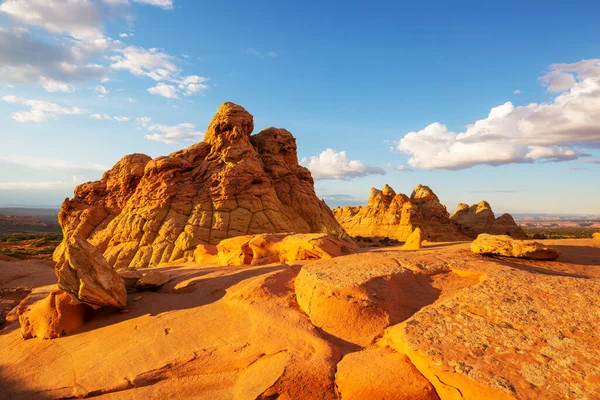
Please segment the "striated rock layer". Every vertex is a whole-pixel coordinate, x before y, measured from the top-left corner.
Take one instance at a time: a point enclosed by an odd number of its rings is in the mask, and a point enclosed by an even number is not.
[[[288,232],[305,233],[316,232],[333,233],[344,236],[345,232],[337,222],[326,204],[316,196],[310,171],[298,164],[295,139],[286,129],[268,128],[251,137],[253,118],[242,106],[225,102],[219,109],[207,129],[204,141],[164,157],[153,159],[143,155],[126,156],[104,175],[100,181],[81,185],[76,188],[74,199],[66,199],[58,216],[66,239],[73,235],[87,239],[102,251],[109,264],[115,267],[150,266],[192,255],[198,244],[216,244],[226,238],[250,234]]]
[[[515,239],[527,239],[527,234],[516,223],[511,215],[506,213],[497,218],[492,210],[491,206],[486,201],[482,201],[477,204],[469,205],[462,203],[459,204],[457,210],[450,216],[451,220],[458,224],[469,238],[476,238],[479,234],[486,233],[494,235],[508,235]]]
[[[458,226],[451,221],[445,206],[440,203],[438,198],[432,190],[426,186],[418,185],[409,197],[403,194],[397,194],[390,186],[385,185],[382,190],[372,188],[368,203],[365,207],[345,208],[338,207],[333,210],[335,216],[349,234],[353,236],[376,237],[387,237],[405,241],[417,227],[421,229],[424,240],[433,241],[444,241],[463,240],[467,239]]]

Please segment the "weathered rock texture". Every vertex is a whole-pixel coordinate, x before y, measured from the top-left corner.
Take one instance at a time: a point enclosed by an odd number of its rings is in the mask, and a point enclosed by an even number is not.
[[[500,235],[480,234],[475,241],[473,241],[470,247],[473,252],[477,254],[490,255],[496,255],[519,258],[525,258],[543,260],[552,260],[560,257],[560,252],[555,249],[546,247],[541,243],[530,240],[515,240],[506,235]]]
[[[442,399],[594,399],[600,397],[600,367],[598,363],[600,338],[597,328],[600,286],[599,280],[548,275],[512,270],[493,275],[478,285],[467,288],[448,300],[423,309],[408,320],[387,330],[383,341],[399,352],[406,354],[412,362],[433,384]]]
[[[486,201],[482,201],[477,204],[469,205],[462,203],[459,204],[457,210],[449,217],[462,228],[466,235],[471,238],[475,238],[482,233],[487,233],[495,235],[508,235],[516,239],[526,239],[527,235],[516,223],[510,214],[504,214],[496,219],[491,207]]]
[[[199,245],[194,253],[194,259],[198,264],[213,263],[225,266],[230,265],[263,265],[278,262],[285,262],[311,260],[329,259],[354,252],[356,247],[334,236],[323,234],[297,234],[293,235],[281,234],[264,234],[258,235],[240,236],[223,240],[217,246],[211,245]]]
[[[204,141],[170,155],[152,160],[147,156],[135,155],[125,157],[103,176],[101,181],[80,185],[75,191],[75,198],[64,201],[59,217],[66,238],[75,235],[85,238],[100,249],[111,266],[118,267],[155,265],[191,255],[198,244],[216,244],[226,238],[249,234],[291,232],[303,233],[318,232],[345,234],[325,203],[316,197],[310,172],[298,164],[295,139],[286,129],[268,128],[251,137],[253,118],[243,107],[225,102],[219,109],[207,129]]]
[[[389,348],[373,348],[348,354],[337,364],[336,385],[342,399],[396,400],[440,400],[433,387],[411,363],[405,355],[397,353]]]
[[[404,249],[411,250],[417,250],[421,248],[423,240],[422,235],[421,229],[417,227],[414,231],[407,239],[404,245],[403,246]]]
[[[46,298],[37,302],[23,310],[19,317],[22,338],[27,339],[37,337],[41,339],[51,339],[60,337],[69,334],[83,326],[85,323],[86,317],[90,310],[90,307],[75,300],[75,304],[72,303],[73,299],[71,295],[58,289],[51,292]]]
[[[600,245],[590,238],[545,241],[563,252],[558,261],[487,257],[471,253],[468,243],[426,247],[415,253],[396,247],[362,252],[328,260],[225,268],[188,262],[155,267],[150,270],[163,272],[172,279],[159,289],[132,296],[127,313],[97,312],[78,333],[50,341],[22,340],[15,320],[0,328],[0,397],[13,399],[50,398],[108,398],[113,399],[194,398],[216,400],[241,399],[353,399],[434,398],[427,379],[442,400],[537,399],[600,399],[600,340],[598,328],[600,280]],[[28,285],[32,291],[18,308],[49,295],[56,280],[52,267],[37,261],[0,261],[0,285],[3,289]]]
[[[440,203],[438,198],[429,187],[420,185],[415,188],[410,197],[403,194],[397,194],[390,186],[385,185],[382,190],[372,188],[368,204],[361,208],[338,207],[333,210],[336,217],[349,234],[353,236],[374,237],[387,237],[405,241],[418,226],[421,230],[424,239],[430,241],[442,241],[463,240],[467,239],[458,226],[451,221],[445,206]]]
[[[109,266],[100,252],[85,240],[77,236],[67,238],[55,267],[58,280],[58,287],[78,300],[95,308],[110,306],[120,308],[125,308],[126,300],[126,288],[123,278],[113,269]]]

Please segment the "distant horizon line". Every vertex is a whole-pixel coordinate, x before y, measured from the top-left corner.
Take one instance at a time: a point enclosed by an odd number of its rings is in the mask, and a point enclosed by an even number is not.
[[[561,212],[550,212],[546,213],[534,212],[509,212],[507,213],[513,216],[565,216],[563,217],[575,216],[600,217],[600,213],[583,213]],[[5,209],[23,209],[46,210],[53,210],[60,211],[62,205],[14,205],[16,204],[2,205],[0,203],[0,210]],[[494,212],[496,215],[501,215],[507,212]],[[336,208],[331,206],[330,206],[330,208]]]

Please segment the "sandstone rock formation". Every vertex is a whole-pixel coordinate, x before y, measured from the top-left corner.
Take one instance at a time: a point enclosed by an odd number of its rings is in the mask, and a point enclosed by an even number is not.
[[[403,246],[404,249],[409,250],[417,250],[421,248],[423,239],[421,230],[417,227],[414,231],[407,239],[404,245]]]
[[[337,364],[336,385],[342,399],[403,400],[440,400],[430,382],[426,380],[405,355],[397,353],[389,348],[373,348],[348,354]]]
[[[600,239],[600,232],[596,232],[592,234],[592,238],[595,239]]]
[[[151,271],[145,275],[136,282],[136,288],[139,290],[149,290],[156,289],[164,285],[170,281],[170,277],[166,274],[162,272],[158,271]]]
[[[125,157],[103,176],[101,181],[80,185],[75,191],[75,198],[64,201],[60,214],[60,222],[66,239],[74,235],[87,239],[102,251],[109,264],[117,268],[151,266],[192,255],[198,244],[216,244],[226,238],[243,235],[265,233],[292,232],[300,233],[323,232],[346,235],[326,204],[316,196],[310,171],[298,164],[295,139],[286,129],[268,128],[251,137],[253,118],[243,107],[225,102],[219,109],[208,127],[203,141],[183,150],[152,160],[145,156],[135,155]]]
[[[510,236],[504,235],[500,235],[480,234],[475,241],[473,241],[470,247],[473,252],[477,254],[490,255],[498,255],[519,258],[525,258],[541,260],[552,260],[560,257],[560,252],[555,249],[546,247],[542,244],[531,240],[513,240]]]
[[[120,308],[125,308],[126,300],[126,290],[124,281],[118,273],[109,266],[100,252],[85,240],[76,235],[67,238],[62,245],[62,251],[55,267],[58,280],[57,284],[59,288],[69,294],[74,298],[95,308],[110,306]]]
[[[452,298],[421,310],[408,320],[387,330],[383,342],[397,351],[407,355],[415,366],[431,381],[442,399],[592,399],[600,397],[600,377],[597,322],[599,280],[540,274],[513,270],[497,273],[475,286],[465,289]]]
[[[488,202],[482,201],[477,204],[469,205],[462,203],[459,204],[457,210],[449,217],[462,228],[466,235],[471,238],[475,238],[482,233],[487,233],[497,235],[508,235],[516,239],[527,239],[527,235],[516,223],[510,214],[504,214],[496,218]]]
[[[117,273],[123,278],[127,292],[129,293],[135,291],[137,282],[143,277],[143,273],[135,268],[122,268],[117,270]]]
[[[521,227],[518,226],[518,225],[510,214],[506,213],[495,219],[488,233],[494,235],[507,235],[515,239],[527,239],[528,237]]]
[[[86,320],[86,315],[90,312],[90,307],[77,301],[73,303],[73,299],[71,295],[56,288],[44,299],[36,302],[32,305],[21,312],[19,316],[22,338],[27,339],[37,337],[41,339],[51,339],[60,337],[71,333],[83,326]]]
[[[265,234],[261,235],[255,235],[239,236],[221,241],[217,246],[211,245],[199,245],[194,253],[194,259],[198,264],[213,263],[225,266],[230,265],[261,265],[279,262],[288,262],[295,261],[329,259],[354,252],[356,248],[351,244],[339,239],[335,236],[323,234]]]
[[[435,398],[427,380],[441,399],[600,399],[599,338],[597,323],[599,313],[600,247],[593,239],[567,239],[544,242],[550,246],[560,246],[563,253],[558,261],[487,257],[471,253],[468,243],[427,247],[415,253],[396,248],[380,249],[319,261],[223,268],[189,262],[159,266],[150,270],[165,273],[172,279],[157,291],[134,296],[127,305],[128,313],[97,312],[85,328],[54,341],[21,340],[16,322],[0,327],[0,378],[3,397],[12,399],[101,397],[114,399],[197,398],[216,400],[256,398],[303,399],[375,398],[379,392],[387,398]],[[4,289],[29,284],[32,291],[19,307],[49,295],[56,279],[52,267],[36,261],[0,261],[0,286]]]
[[[426,186],[418,185],[409,197],[403,194],[397,194],[390,186],[385,185],[382,190],[372,188],[368,204],[361,208],[336,208],[333,213],[347,232],[353,236],[376,237],[387,237],[405,241],[418,226],[423,234],[424,239],[431,241],[443,241],[464,240],[468,239],[462,232],[449,218],[448,212],[430,188]]]

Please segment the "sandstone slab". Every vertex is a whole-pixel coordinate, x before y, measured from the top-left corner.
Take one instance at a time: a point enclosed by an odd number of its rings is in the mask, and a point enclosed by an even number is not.
[[[351,353],[345,356],[337,365],[336,380],[336,385],[342,399],[397,400],[439,400],[434,388],[428,380],[424,378],[405,355],[397,353],[389,348],[371,348],[365,350]]]
[[[101,253],[91,244],[77,236],[72,236],[65,243],[61,257],[56,263],[57,284],[60,289],[70,294],[74,298],[95,308],[110,306],[120,308],[125,308],[126,300],[126,290],[124,281],[118,273],[108,265]]]
[[[136,286],[137,290],[151,290],[156,289],[168,283],[172,279],[168,275],[162,272],[158,271],[152,271],[145,274],[137,281]]]
[[[493,274],[481,283],[465,289],[449,299],[422,309],[409,319],[388,329],[384,336],[383,343],[408,356],[421,373],[431,381],[442,399],[592,399],[600,397],[600,337],[596,328],[600,309],[600,280],[508,270]]]

